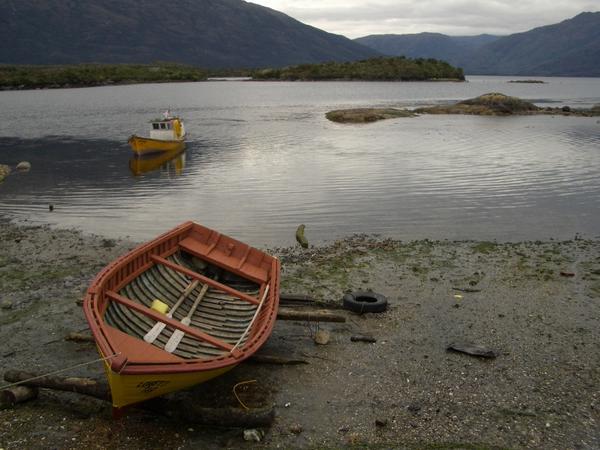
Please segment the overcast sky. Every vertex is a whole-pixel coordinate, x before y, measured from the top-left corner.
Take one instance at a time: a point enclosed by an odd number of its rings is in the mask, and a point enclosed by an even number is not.
[[[474,35],[484,33],[503,35],[525,31],[540,26],[559,22],[572,17],[583,11],[600,11],[600,0],[250,0],[252,2],[278,10],[302,22],[330,32],[354,38],[372,34],[402,34],[426,32],[437,32],[452,35]]]

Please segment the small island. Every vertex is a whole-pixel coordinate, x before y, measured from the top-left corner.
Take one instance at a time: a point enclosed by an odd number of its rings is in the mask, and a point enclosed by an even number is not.
[[[403,57],[382,57],[352,62],[332,62],[320,64],[306,64],[277,69],[267,69],[256,71],[253,75],[253,79],[260,80],[309,81],[436,81],[464,81],[465,79],[462,69],[454,67],[443,61],[432,59],[414,59]]]
[[[399,117],[410,117],[420,114],[451,114],[493,116],[526,115],[556,115],[586,117],[593,117],[600,116],[600,105],[596,105],[589,109],[577,109],[566,106],[555,108],[549,107],[543,108],[537,106],[530,102],[500,93],[488,93],[475,98],[462,101],[452,104],[417,108],[413,110],[388,108],[371,108],[336,110],[326,113],[326,118],[334,122],[347,123],[364,123]]]
[[[510,83],[516,83],[535,84],[546,84],[546,82],[541,80],[531,79],[528,79],[524,80],[511,80],[507,82]]]

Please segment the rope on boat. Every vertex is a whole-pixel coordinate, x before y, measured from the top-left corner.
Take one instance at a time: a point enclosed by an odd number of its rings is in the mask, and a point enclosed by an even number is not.
[[[100,358],[75,365],[61,369],[41,375],[17,382],[2,386],[0,386],[0,390],[2,390],[15,386],[28,383],[28,382],[39,379],[54,375],[98,362],[102,362],[108,360],[117,356],[121,354],[121,351],[112,355],[106,357]]]

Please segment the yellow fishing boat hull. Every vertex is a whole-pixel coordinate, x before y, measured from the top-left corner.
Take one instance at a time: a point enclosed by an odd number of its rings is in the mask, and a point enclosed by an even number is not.
[[[183,139],[179,140],[163,140],[141,137],[134,135],[129,138],[128,142],[133,150],[136,154],[143,154],[166,151],[182,151],[185,147],[185,142]]]
[[[105,367],[112,396],[112,404],[114,408],[121,408],[128,405],[138,403],[149,399],[192,387],[193,386],[202,383],[219,376],[234,368],[236,365],[200,372],[160,374],[119,374],[112,370],[109,363],[105,362]]]

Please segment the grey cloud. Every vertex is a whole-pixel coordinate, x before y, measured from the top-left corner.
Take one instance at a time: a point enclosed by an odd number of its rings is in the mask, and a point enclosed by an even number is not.
[[[415,0],[356,2],[348,0],[344,7],[323,1],[317,2],[296,1],[288,6],[284,3],[281,11],[299,20],[327,31],[345,35],[349,37],[356,37],[368,34],[397,33],[439,32],[456,35],[467,35],[484,33],[497,34],[509,34],[528,30],[535,27],[558,22],[569,18],[583,11],[600,11],[600,3],[596,0],[438,0],[421,1]]]

